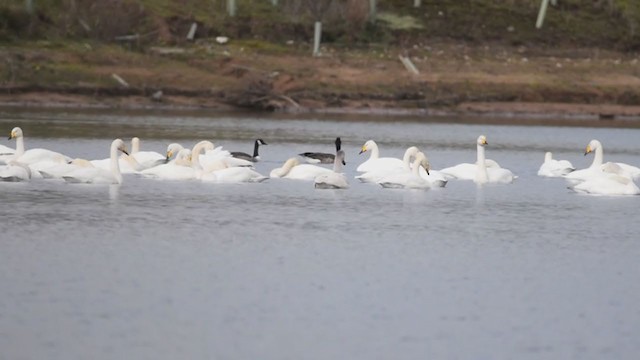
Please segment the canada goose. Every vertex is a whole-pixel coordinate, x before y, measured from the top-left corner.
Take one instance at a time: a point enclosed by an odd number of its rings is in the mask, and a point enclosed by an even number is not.
[[[261,139],[256,139],[254,143],[254,147],[253,156],[243,152],[231,152],[231,155],[236,158],[247,160],[252,162],[256,162],[260,160],[259,153],[258,154],[259,146],[262,145],[269,145]]]
[[[303,157],[306,162],[310,163],[333,164],[334,162],[335,156],[334,154],[314,152],[306,152],[298,155]],[[336,152],[341,150],[341,140],[338,136],[335,141]]]

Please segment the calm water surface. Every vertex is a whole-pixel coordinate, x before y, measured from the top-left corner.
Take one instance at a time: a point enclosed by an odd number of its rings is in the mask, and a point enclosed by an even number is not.
[[[538,178],[535,174],[547,149],[583,168],[593,159],[581,155],[589,140],[596,137],[605,145],[605,158],[640,165],[640,130],[520,126],[461,125],[396,121],[281,119],[253,115],[240,118],[194,115],[24,112],[0,112],[0,133],[22,126],[28,147],[47,147],[75,157],[106,158],[113,137],[141,136],[143,149],[163,152],[170,141],[190,146],[199,139],[210,139],[230,150],[250,151],[255,136],[267,141],[256,169],[265,175],[289,157],[304,151],[331,151],[334,137],[340,135],[347,153],[347,174],[352,176],[364,156],[357,153],[366,139],[377,139],[383,156],[400,157],[407,146],[417,145],[427,152],[435,169],[475,160],[475,138],[482,133],[489,137],[488,155],[520,176],[514,184],[479,188],[470,182],[451,182],[445,189],[426,191],[387,190],[354,182],[348,191],[315,190],[311,183],[273,179],[261,184],[229,185],[155,181],[127,175],[122,186],[69,185],[52,180],[0,185],[0,359],[609,359],[635,359],[640,351],[640,286],[639,197],[599,197],[571,194],[562,180]],[[14,145],[4,137],[1,144]]]

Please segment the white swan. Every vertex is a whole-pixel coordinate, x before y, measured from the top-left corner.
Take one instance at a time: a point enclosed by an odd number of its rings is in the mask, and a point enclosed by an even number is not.
[[[26,165],[19,163],[15,161],[11,161],[6,165],[0,166],[0,181],[10,182],[29,181],[32,175],[31,169]]]
[[[402,169],[402,160],[395,158],[388,158],[390,157],[380,158],[379,155],[379,149],[376,143],[372,140],[368,140],[363,146],[359,154],[369,151],[371,152],[370,158],[358,166],[357,171],[360,172],[367,172],[382,169]]]
[[[481,134],[477,141],[477,168],[476,175],[473,181],[478,184],[493,183],[513,183],[514,176],[510,170],[502,168],[495,168],[487,167],[485,159],[485,147],[488,143],[485,136]]]
[[[205,150],[207,144],[199,143],[194,148],[194,150],[191,155],[192,162],[192,166],[197,172],[197,177],[204,182],[227,183],[259,182],[266,180],[268,178],[248,167],[232,167],[224,168],[210,172],[205,171],[200,164],[200,153]]]
[[[396,173],[385,177],[378,182],[383,188],[398,188],[421,189],[426,189],[430,188],[430,183],[419,175],[419,169],[422,167],[427,170],[430,166],[426,157],[423,152],[418,152],[415,157],[414,161],[412,165],[412,169],[406,169],[400,173]]]
[[[546,152],[544,162],[540,167],[537,174],[538,176],[549,177],[560,177],[565,175],[575,170],[575,168],[569,161],[565,160],[554,160],[551,152]]]
[[[67,164],[56,164],[39,170],[39,173],[46,179],[51,179],[55,178],[60,179],[65,175],[80,168],[89,168],[94,167],[92,163],[89,160],[76,158]]]
[[[145,169],[141,164],[139,164],[135,158],[129,154],[122,154],[118,159],[121,174],[133,174]],[[109,157],[105,159],[95,160],[90,161],[94,167],[99,168],[106,170],[110,169],[111,165],[111,161]]]
[[[314,187],[318,189],[346,189],[350,186],[344,173],[342,173],[343,165],[345,165],[344,158],[345,160],[345,154],[343,150],[339,150],[334,157],[334,164],[333,171],[329,173],[316,176],[314,180]]]
[[[5,146],[0,144],[0,164],[6,164],[12,160],[15,156],[15,149]]]
[[[384,177],[397,173],[410,172],[411,170],[411,159],[420,151],[417,147],[412,146],[405,151],[402,162],[402,167],[381,168],[355,176],[355,178],[363,182],[377,183]],[[423,166],[419,170],[419,175],[424,179],[428,181],[431,187],[445,187],[449,179],[439,171],[429,169],[428,173]]]
[[[196,179],[198,175],[198,171],[192,167],[191,158],[191,150],[183,148],[177,152],[176,158],[168,163],[157,166],[141,171],[140,174],[145,177],[154,178],[165,180],[187,180]]]
[[[595,178],[601,176],[603,171],[602,167],[604,154],[603,147],[599,141],[594,139],[590,141],[586,148],[584,155],[594,152],[594,158],[592,163],[588,168],[574,171],[564,176],[570,185],[575,185],[583,181]],[[621,167],[622,174],[620,175],[626,176],[632,179],[636,179],[640,177],[640,168],[623,163],[614,163]]]
[[[496,162],[485,159],[485,147],[488,143],[485,136],[481,134],[478,138],[476,143],[477,147],[477,162],[473,164],[469,163],[464,163],[451,167],[440,170],[440,172],[452,178],[462,180],[472,180],[479,184],[488,183],[511,183],[515,177],[512,172],[507,169],[501,168]]]
[[[126,154],[127,154],[126,146],[121,139],[116,139],[111,143],[110,150],[110,170],[106,170],[94,167],[81,167],[70,172],[62,176],[65,181],[71,183],[113,184],[121,184],[123,180],[118,161],[118,150]]]
[[[131,151],[130,155],[135,159],[140,166],[140,170],[148,169],[149,168],[163,164],[166,162],[165,156],[157,152],[153,151],[140,151],[140,139],[137,137],[133,137],[131,141]]]
[[[615,163],[609,162],[601,166],[602,174],[588,179],[570,188],[576,192],[599,195],[640,195],[640,189],[629,177],[624,175],[626,172],[622,167]]]
[[[203,147],[205,151],[204,153],[199,155],[199,161],[203,169],[208,172],[229,167],[244,166],[253,167],[253,162],[233,157],[230,152],[222,149],[222,147],[215,147],[213,143],[204,139],[193,146],[192,154],[196,149],[198,147]],[[167,155],[167,160],[171,158],[176,153],[183,148],[180,144],[174,143],[168,146]]]
[[[12,155],[15,153],[15,149],[8,147],[4,145],[0,144],[0,155]]]
[[[401,167],[379,168],[363,173],[354,177],[362,182],[372,183],[376,183],[385,177],[395,173],[410,172],[411,160],[419,151],[418,147],[412,146],[405,151],[403,158]]]
[[[300,164],[300,161],[296,158],[291,158],[286,161],[282,167],[274,169],[270,172],[270,178],[285,178],[299,180],[314,180],[317,176],[333,172],[332,170],[319,166],[308,164]]]
[[[22,129],[19,127],[15,127],[10,134],[9,139],[16,139],[16,148],[13,159],[23,164],[30,165],[43,161],[48,161],[58,163],[68,163],[72,159],[64,155],[50,150],[38,148],[32,149],[25,151],[24,137]]]

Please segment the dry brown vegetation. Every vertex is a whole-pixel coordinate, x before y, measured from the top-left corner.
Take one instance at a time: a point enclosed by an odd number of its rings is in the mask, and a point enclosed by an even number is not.
[[[0,39],[5,39],[0,58],[1,101],[58,102],[87,105],[131,106],[182,105],[216,107],[236,106],[256,109],[343,108],[360,109],[383,108],[434,109],[490,111],[486,103],[501,104],[494,109],[504,109],[505,104],[539,104],[514,109],[559,109],[541,103],[592,104],[580,110],[597,113],[614,111],[602,105],[636,105],[640,103],[640,59],[634,50],[638,44],[634,4],[621,1],[595,1],[586,5],[576,1],[560,1],[560,7],[551,10],[543,31],[533,30],[537,1],[424,1],[421,9],[413,9],[409,1],[380,2],[379,21],[368,22],[368,1],[352,0],[341,2],[281,1],[278,13],[268,1],[240,1],[239,16],[230,19],[224,12],[224,1],[112,0],[100,2],[63,1],[40,1],[42,8],[30,17],[15,7],[0,6]],[[317,17],[335,25],[325,33],[321,57],[310,57],[310,21]],[[407,55],[421,72],[412,76],[398,60],[398,55]],[[195,42],[189,42],[184,37],[193,21],[199,24]],[[229,35],[232,41],[222,46],[213,39],[218,35]],[[129,88],[118,83],[111,74],[117,74],[128,82]],[[115,38],[123,35],[137,35],[132,42]],[[163,96],[151,97],[161,89]],[[60,94],[49,98],[46,93]]]

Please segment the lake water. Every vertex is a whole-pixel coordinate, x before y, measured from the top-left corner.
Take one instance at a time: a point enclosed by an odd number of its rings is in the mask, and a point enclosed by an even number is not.
[[[127,174],[121,186],[70,185],[54,181],[0,184],[0,359],[567,359],[635,359],[640,351],[640,248],[639,197],[603,197],[572,194],[562,180],[535,176],[546,150],[583,168],[593,159],[582,155],[588,141],[594,137],[604,144],[605,158],[640,165],[640,129],[624,129],[431,123],[405,119],[299,119],[275,115],[234,117],[199,113],[188,114],[37,111],[0,110],[0,135],[7,136],[14,125],[23,127],[27,147],[46,147],[75,157],[106,158],[112,138],[142,137],[142,149],[164,152],[168,143],[177,141],[187,146],[206,138],[230,150],[251,151],[254,137],[261,137],[270,145],[262,147],[257,170],[265,174],[300,151],[332,151],[334,137],[342,136],[351,188],[345,191],[315,190],[312,183],[272,179],[260,184],[232,185],[153,181]],[[520,176],[513,184],[478,188],[471,182],[451,182],[443,189],[424,191],[387,190],[351,179],[366,156],[357,153],[367,139],[376,139],[384,156],[401,157],[405,148],[415,144],[427,153],[435,169],[475,160],[475,140],[480,133],[488,137],[487,155]],[[13,146],[4,136],[1,144]]]

